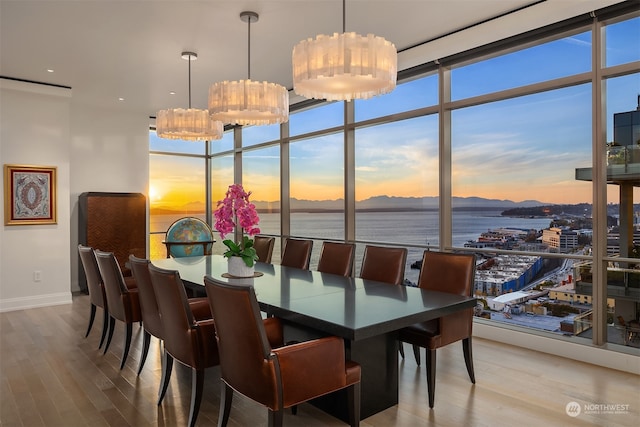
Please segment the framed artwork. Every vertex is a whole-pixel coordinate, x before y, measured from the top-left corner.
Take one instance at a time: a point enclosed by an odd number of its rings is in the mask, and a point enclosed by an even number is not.
[[[4,213],[5,225],[29,225],[56,224],[56,167],[4,164]]]

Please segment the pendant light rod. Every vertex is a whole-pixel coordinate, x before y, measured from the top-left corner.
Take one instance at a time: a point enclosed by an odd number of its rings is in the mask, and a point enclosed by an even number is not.
[[[193,60],[197,60],[197,54],[193,52],[185,51],[181,53],[182,60],[183,59],[188,60],[188,108],[191,109],[191,61]]]
[[[248,80],[251,80],[251,22],[257,22],[260,16],[255,12],[249,11],[245,11],[240,14],[241,21],[248,23],[248,39],[247,43],[248,47],[247,51],[248,53],[247,65],[248,73],[247,71]]]
[[[343,14],[343,29],[342,27],[343,33],[346,33],[346,0],[343,0],[342,4]]]

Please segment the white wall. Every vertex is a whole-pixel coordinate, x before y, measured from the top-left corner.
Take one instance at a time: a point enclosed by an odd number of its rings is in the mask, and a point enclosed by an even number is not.
[[[78,289],[77,231],[78,227],[78,194],[89,191],[136,192],[147,194],[148,180],[148,117],[125,111],[99,109],[84,105],[73,105],[72,90],[29,83],[0,79],[0,163],[57,166],[57,225],[4,226],[4,211],[0,233],[0,311],[66,303],[71,302],[71,292]],[[41,282],[34,282],[32,273],[37,270],[41,272]]]
[[[69,148],[70,90],[16,82],[0,80],[0,163],[5,164],[16,164],[50,166],[57,166],[57,224],[4,226],[4,209],[2,215],[2,228],[0,232],[0,311],[30,307],[67,303],[71,301],[70,284],[70,263],[68,252],[70,237],[69,181],[70,173]],[[41,271],[41,282],[34,281],[34,271]]]
[[[134,114],[130,112],[106,110],[84,106],[72,106],[71,113],[72,118],[71,127],[70,157],[71,165],[70,207],[71,211],[71,243],[70,247],[72,292],[78,290],[78,271],[82,272],[77,254],[78,234],[78,196],[84,192],[128,192],[148,194],[149,162],[149,120],[148,116]]]

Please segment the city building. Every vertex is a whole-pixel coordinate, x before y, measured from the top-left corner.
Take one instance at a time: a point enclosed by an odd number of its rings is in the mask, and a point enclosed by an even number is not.
[[[498,255],[491,258],[479,266],[476,270],[475,290],[477,295],[490,295],[495,296],[518,291],[525,287],[541,269],[543,261],[541,257],[516,255]]]
[[[550,247],[562,252],[566,252],[577,247],[578,247],[578,232],[569,229],[565,229],[557,227],[553,227],[548,229],[543,230],[542,238],[542,242]]]

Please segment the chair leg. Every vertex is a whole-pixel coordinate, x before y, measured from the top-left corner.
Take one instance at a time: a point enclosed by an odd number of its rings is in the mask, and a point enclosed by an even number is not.
[[[130,348],[131,341],[132,335],[132,323],[126,323],[126,331],[125,340],[122,358],[120,369],[122,370],[124,366],[127,359]]]
[[[191,401],[189,419],[189,426],[192,427],[194,426],[198,415],[203,393],[204,377],[204,369],[192,369],[192,382]]]
[[[158,400],[157,404],[160,405],[166,393],[170,380],[172,371],[173,361],[173,357],[165,350],[163,353],[162,374],[158,396]]]
[[[361,406],[360,399],[360,382],[349,386],[347,391],[348,401],[349,423],[351,427],[358,427],[360,419],[360,410]]]
[[[109,329],[109,315],[108,311],[106,307],[104,307],[103,310],[103,325],[101,338],[99,346],[99,350],[101,348],[104,342],[107,335],[107,333]]]
[[[426,352],[427,375],[428,391],[429,407],[433,408],[434,404],[435,388],[436,362],[436,350],[428,349],[427,347]]]
[[[398,341],[398,345],[399,353],[403,360],[405,357],[404,349],[403,347],[403,343],[402,341]]]
[[[145,363],[147,357],[150,344],[151,335],[145,330],[143,330],[143,347],[138,370],[137,375],[139,376],[142,370]]]
[[[462,340],[463,350],[466,367],[471,381],[474,385],[476,383],[475,378],[473,363],[472,354],[472,341],[471,336]]]
[[[106,353],[110,345],[113,335],[115,327],[115,318],[109,316],[109,328],[108,335],[103,354],[107,354]]]
[[[420,349],[420,347],[416,345],[412,345],[413,349],[414,357],[418,366],[422,365],[421,364]]]
[[[221,409],[219,413],[218,427],[226,427],[229,419],[233,396],[233,389],[229,386],[221,379],[220,407]]]
[[[94,322],[96,311],[96,307],[92,302],[90,305],[90,317],[88,327],[85,335],[85,339],[89,334],[92,328]]]
[[[268,426],[271,427],[281,427],[283,424],[283,410],[278,410],[274,411],[270,410],[268,412]]]

